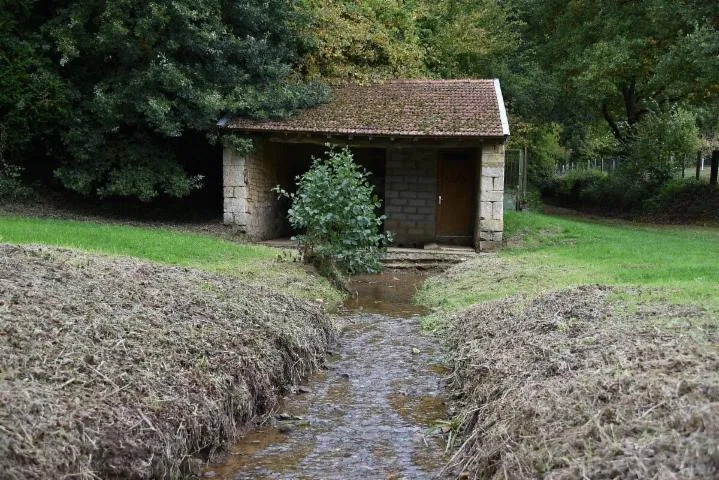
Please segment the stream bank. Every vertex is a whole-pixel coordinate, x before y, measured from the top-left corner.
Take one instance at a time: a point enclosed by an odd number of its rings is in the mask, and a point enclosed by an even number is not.
[[[434,427],[449,417],[442,378],[446,374],[440,350],[432,338],[420,333],[419,317],[423,312],[422,308],[412,304],[411,299],[425,276],[415,272],[390,272],[380,275],[355,277],[349,287],[355,294],[346,301],[337,319],[341,333],[338,343],[330,352],[326,370],[317,374],[285,399],[277,413],[268,423],[244,436],[232,449],[226,463],[210,466],[204,473],[209,477],[238,480],[247,479],[358,479],[362,478],[407,479],[440,479],[442,469],[448,459],[444,451],[444,441]]]
[[[144,262],[131,258],[110,257],[42,246],[0,245],[0,461],[0,477],[4,480],[38,480],[61,478],[92,480],[103,478],[186,478],[197,475],[204,463],[200,455],[227,448],[252,419],[274,407],[281,388],[317,371],[335,334],[331,319],[317,303],[300,300],[261,286],[244,284],[229,276]]]

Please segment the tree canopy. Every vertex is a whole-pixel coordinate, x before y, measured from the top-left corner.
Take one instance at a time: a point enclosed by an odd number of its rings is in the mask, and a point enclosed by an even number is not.
[[[202,183],[187,167],[187,155],[211,156],[215,122],[225,113],[280,118],[325,100],[328,85],[347,82],[368,82],[399,78],[500,78],[510,114],[517,126],[512,141],[528,148],[541,158],[596,155],[599,148],[631,153],[634,139],[658,130],[640,123],[669,119],[681,109],[683,119],[693,117],[699,131],[711,145],[719,123],[719,4],[702,0],[390,0],[272,0],[254,1],[207,0],[162,2],[112,0],[3,1],[0,11],[0,69],[0,151],[4,160],[87,195],[126,195],[148,200],[160,195],[183,196]]]
[[[6,150],[15,162],[29,162],[38,135],[26,132],[39,129],[52,138],[55,175],[68,188],[85,194],[130,195],[149,200],[161,193],[181,197],[200,184],[198,178],[186,174],[176,157],[181,137],[213,132],[214,124],[221,115],[231,113],[262,117],[290,115],[295,109],[321,102],[325,93],[320,85],[291,78],[298,51],[298,36],[293,28],[297,14],[287,1],[239,2],[223,0],[181,0],[157,3],[134,0],[89,1],[27,2],[3,11],[2,29],[7,33],[1,56],[11,76],[3,75],[2,119],[0,125],[13,132],[18,144]]]
[[[717,80],[719,69],[719,39],[716,29],[716,4],[699,0],[669,1],[663,0],[646,0],[631,2],[615,0],[581,1],[544,1],[523,2],[525,27],[522,34],[535,53],[545,81],[559,83],[562,96],[555,113],[562,121],[586,122],[601,115],[617,140],[625,141],[640,120],[650,112],[682,102],[703,103],[715,101],[719,87]]]

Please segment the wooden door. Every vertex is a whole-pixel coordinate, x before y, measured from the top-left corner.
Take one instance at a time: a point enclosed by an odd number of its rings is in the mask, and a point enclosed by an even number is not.
[[[474,157],[468,152],[441,152],[439,160],[438,171],[437,227],[437,236],[439,241],[453,243],[471,244],[474,230],[475,196],[475,179],[476,171]]]

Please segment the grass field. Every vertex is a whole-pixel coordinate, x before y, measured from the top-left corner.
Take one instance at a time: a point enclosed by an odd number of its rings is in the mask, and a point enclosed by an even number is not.
[[[276,249],[260,246],[234,243],[206,235],[181,232],[156,228],[147,228],[104,224],[80,221],[43,219],[7,216],[0,216],[0,243],[52,245],[112,255],[128,256],[160,263],[231,275],[249,283],[268,285],[280,291],[304,298],[313,299],[321,298],[330,305],[339,302],[340,294],[330,286],[326,280],[310,271],[302,264],[292,261],[291,255]]]
[[[429,279],[418,294],[416,301],[440,311],[448,311],[469,306],[480,301],[505,297],[520,292],[534,297],[548,290],[584,284],[601,284],[623,286],[627,301],[659,301],[670,304],[695,305],[705,308],[708,318],[719,318],[719,229],[676,227],[657,227],[619,222],[587,221],[529,213],[508,212],[505,217],[506,246],[497,259],[484,257],[459,266],[445,274]],[[642,287],[633,291],[631,286]]]

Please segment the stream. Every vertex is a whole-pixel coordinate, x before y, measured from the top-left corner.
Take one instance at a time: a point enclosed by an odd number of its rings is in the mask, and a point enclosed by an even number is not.
[[[239,480],[251,479],[437,479],[448,457],[444,452],[444,439],[437,430],[437,422],[448,419],[447,403],[443,395],[442,378],[445,372],[439,348],[431,338],[420,332],[419,317],[423,310],[410,302],[424,276],[415,272],[388,272],[382,275],[362,276],[352,278],[350,290],[357,293],[346,301],[337,320],[341,334],[327,362],[327,369],[317,373],[284,400],[270,423],[247,434],[232,448],[224,464],[208,466],[205,477]]]

